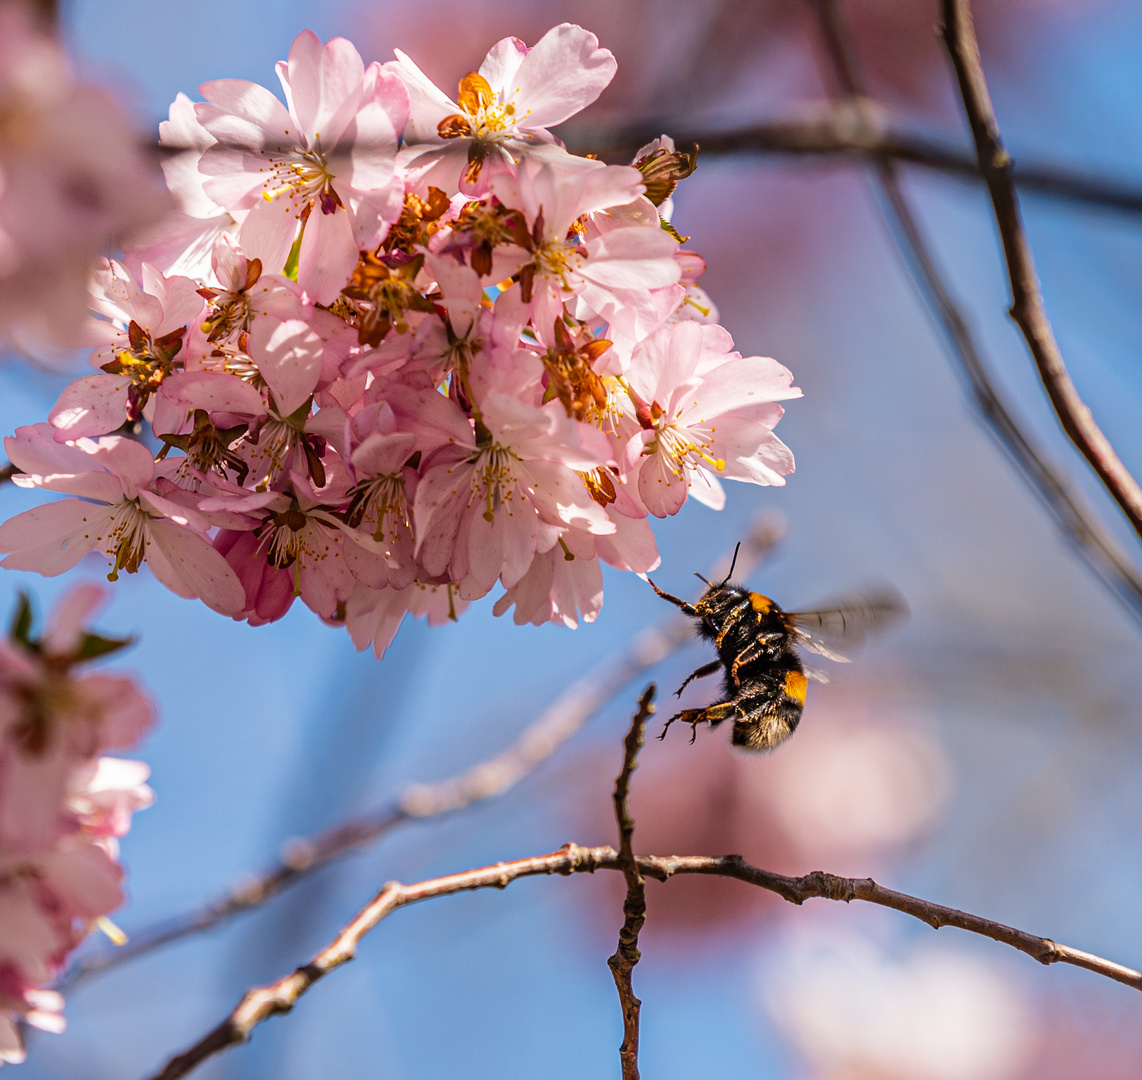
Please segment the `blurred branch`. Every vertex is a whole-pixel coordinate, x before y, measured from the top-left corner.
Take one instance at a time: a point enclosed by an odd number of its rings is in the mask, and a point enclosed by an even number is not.
[[[865,160],[886,159],[922,167],[962,179],[982,182],[985,178],[975,155],[947,142],[890,127],[883,107],[868,98],[857,103],[850,100],[811,102],[787,115],[734,128],[693,127],[670,119],[653,119],[626,128],[593,133],[585,127],[567,136],[568,147],[576,153],[594,152],[609,160],[628,162],[647,141],[647,132],[667,131],[681,148],[698,143],[703,157],[755,154],[840,157]],[[1022,164],[1013,168],[1012,179],[1020,191],[1131,213],[1142,213],[1142,187],[1128,182],[1043,163]]]
[[[1084,456],[1127,517],[1136,532],[1142,538],[1142,488],[1121,461],[1080,396],[1068,372],[1047,317],[1030,247],[1024,230],[1009,157],[1003,144],[983,71],[968,0],[943,0],[943,37],[953,63],[976,147],[980,171],[986,179],[1004,251],[1013,298],[1010,314],[1023,333],[1053,407],[1067,435]]]
[[[424,900],[470,890],[492,887],[501,889],[521,877],[614,870],[629,873],[629,863],[610,846],[584,848],[569,843],[553,854],[508,862],[408,885],[391,882],[310,962],[271,985],[249,990],[230,1015],[195,1045],[169,1061],[151,1080],[178,1080],[213,1055],[250,1039],[254,1028],[272,1016],[288,1012],[317,981],[353,958],[363,937],[395,909]],[[637,869],[643,876],[665,881],[678,874],[700,874],[734,878],[776,894],[798,906],[811,897],[846,902],[858,900],[899,911],[935,927],[953,926],[1013,947],[1045,965],[1064,963],[1080,967],[1142,991],[1142,973],[1093,955],[981,917],[879,886],[872,878],[854,879],[819,871],[799,877],[786,877],[753,866],[738,855],[720,856],[637,856]]]
[[[1087,507],[1062,474],[1032,442],[994,385],[971,329],[948,288],[901,185],[898,164],[885,155],[873,158],[873,173],[883,199],[881,209],[900,254],[930,312],[942,330],[949,353],[968,385],[970,399],[988,430],[1047,509],[1061,534],[1123,608],[1142,624],[1142,578],[1120,550],[1091,508]],[[865,110],[867,103],[849,31],[834,0],[811,0],[817,11],[831,74],[854,109]]]
[[[330,863],[373,843],[403,824],[453,813],[508,791],[550,757],[594,715],[630,683],[693,638],[691,619],[679,615],[640,633],[625,653],[602,662],[568,687],[507,750],[457,776],[432,784],[413,784],[392,804],[345,822],[315,836],[288,842],[279,861],[255,876],[236,883],[225,895],[197,909],[128,933],[129,943],[80,960],[60,981],[57,988],[65,989],[167,944],[211,928],[258,907]],[[780,538],[780,530],[773,520],[761,517],[742,546],[737,566],[745,578]],[[709,574],[712,580],[720,576],[728,566],[728,553]]]
[[[644,880],[639,872],[632,849],[634,823],[629,810],[630,783],[644,739],[647,720],[655,713],[654,700],[656,688],[653,682],[643,694],[624,744],[625,751],[623,765],[615,784],[614,801],[620,840],[618,860],[627,884],[627,892],[623,907],[624,923],[620,930],[617,949],[608,961],[617,989],[623,1014],[624,1038],[619,1051],[623,1080],[639,1080],[638,1060],[640,1001],[633,992],[632,974],[641,957],[637,941],[646,916]]]

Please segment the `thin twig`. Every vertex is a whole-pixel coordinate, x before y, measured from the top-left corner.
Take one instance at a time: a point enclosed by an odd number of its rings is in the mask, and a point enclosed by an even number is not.
[[[618,857],[627,885],[627,893],[623,904],[624,924],[620,930],[616,952],[608,960],[618,993],[624,1021],[624,1038],[619,1050],[623,1080],[639,1080],[638,1055],[641,1000],[634,995],[632,980],[633,969],[642,957],[637,943],[646,915],[644,880],[639,871],[632,848],[634,824],[629,807],[631,777],[637,766],[638,755],[643,745],[647,720],[655,713],[654,699],[657,687],[652,682],[643,694],[624,743],[624,761],[615,785],[614,802],[620,841]]]
[[[898,165],[886,156],[874,158],[874,176],[883,200],[880,206],[892,236],[918,291],[942,331],[951,358],[968,385],[969,398],[988,431],[1044,505],[1062,536],[1112,595],[1136,621],[1142,623],[1142,578],[1098,519],[1065,478],[1030,439],[994,384],[973,334],[943,278],[900,181]],[[844,95],[859,109],[868,107],[849,31],[834,0],[815,0],[831,72]]]
[[[667,131],[681,148],[699,144],[702,157],[760,154],[811,157],[885,158],[929,169],[959,179],[984,182],[975,154],[941,139],[890,127],[883,107],[869,100],[856,109],[850,101],[810,102],[786,115],[731,128],[702,126],[668,117],[651,119],[619,129],[596,131],[586,126],[567,137],[569,148],[578,153],[594,152],[606,160],[627,163],[647,140],[647,133]],[[1142,188],[1129,182],[1044,163],[1022,164],[1015,168],[1012,180],[1021,192],[1131,213],[1142,213]]]
[[[1142,534],[1142,487],[1125,467],[1080,396],[1068,372],[1047,317],[1031,251],[1022,221],[1017,194],[1012,179],[1012,162],[1003,145],[983,71],[968,0],[943,0],[943,37],[954,66],[964,106],[976,146],[979,167],[986,180],[1002,242],[1013,298],[1010,314],[1023,333],[1050,401],[1067,435],[1090,464],[1141,538]]]
[[[625,872],[625,864],[619,853],[609,846],[586,848],[569,843],[553,854],[508,862],[409,885],[391,882],[310,962],[269,986],[250,990],[230,1015],[192,1047],[169,1061],[151,1080],[178,1080],[213,1055],[248,1040],[255,1027],[272,1016],[290,1011],[315,982],[353,958],[364,936],[394,910],[423,900],[481,888],[503,888],[521,877],[614,870]],[[739,855],[720,856],[637,856],[637,867],[643,876],[665,881],[678,874],[700,874],[732,878],[765,889],[798,906],[812,897],[845,902],[859,900],[908,914],[937,929],[949,925],[1003,943],[1046,965],[1064,963],[1079,967],[1142,991],[1142,973],[1090,954],[985,918],[882,887],[871,878],[853,879],[818,871],[799,877],[786,877],[752,866]]]
[[[692,620],[679,615],[641,632],[622,655],[605,660],[568,687],[506,751],[454,777],[432,784],[413,784],[392,804],[343,823],[313,837],[288,841],[278,862],[252,878],[249,874],[222,896],[197,909],[130,932],[125,945],[83,958],[62,979],[57,988],[64,990],[162,946],[209,929],[256,908],[335,861],[371,845],[403,824],[456,813],[471,805],[504,794],[541,765],[626,686],[693,638]],[[737,566],[744,579],[778,541],[781,531],[772,518],[760,517],[743,544]],[[712,569],[707,576],[716,580],[728,565],[728,554],[719,561],[722,570]]]

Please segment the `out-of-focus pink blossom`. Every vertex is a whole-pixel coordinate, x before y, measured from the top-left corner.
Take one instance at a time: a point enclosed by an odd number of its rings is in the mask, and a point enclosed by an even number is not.
[[[143,141],[104,90],[77,84],[60,46],[35,27],[24,4],[0,4],[0,113],[5,118],[0,133],[0,342],[10,339],[25,347],[74,345],[87,307],[87,270],[94,256],[157,219],[169,204],[157,181],[158,170],[145,156]]]
[[[122,871],[118,864],[118,839],[128,832],[132,813],[151,804],[154,795],[145,783],[150,770],[143,763],[101,756],[106,750],[132,747],[153,722],[152,706],[129,678],[97,674],[79,674],[76,669],[93,658],[113,652],[129,642],[103,638],[86,630],[85,622],[107,591],[83,584],[60,600],[41,638],[33,637],[30,607],[24,599],[11,638],[0,643],[0,1061],[22,1062],[24,1052],[15,1018],[50,1031],[63,1030],[62,997],[41,987],[57,975],[67,956],[99,920],[122,902]]]
[[[872,940],[849,932],[807,927],[793,934],[776,957],[767,957],[760,983],[767,1011],[817,1077],[863,1076],[920,1080],[1017,1080],[1034,1049],[1035,1027],[1029,1004],[1017,986],[984,962],[940,944],[922,944],[901,960]]]

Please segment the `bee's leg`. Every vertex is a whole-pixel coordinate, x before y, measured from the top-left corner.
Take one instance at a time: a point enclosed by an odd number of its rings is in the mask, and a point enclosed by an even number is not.
[[[659,596],[675,605],[686,614],[692,616],[696,616],[699,614],[696,608],[691,604],[673,595],[663,591],[648,578],[647,581]]]
[[[690,743],[694,743],[696,739],[696,729],[698,724],[705,722],[715,726],[724,720],[735,716],[738,712],[737,707],[733,701],[727,701],[712,705],[704,709],[692,709],[684,710],[669,719],[659,737],[663,740],[669,727],[676,719],[691,725],[692,731]]]
[[[734,684],[738,684],[738,672],[741,667],[764,656],[769,647],[769,642],[765,637],[759,636],[748,643],[736,656],[731,667],[730,674]]]
[[[743,599],[740,603],[729,612],[715,640],[715,647],[720,649],[724,640],[732,626],[738,622],[750,609],[751,605],[748,599]]]
[[[725,720],[736,716],[738,711],[736,703],[732,701],[726,701],[712,705],[703,710],[686,710],[681,714],[683,719],[690,723],[692,728],[691,743],[696,741],[696,728],[698,723],[707,722],[713,727]],[[693,713],[692,717],[686,714]]]
[[[701,667],[690,674],[676,692],[676,696],[680,696],[688,684],[695,679],[705,677],[715,673],[722,668],[722,664],[720,660],[715,660]]]

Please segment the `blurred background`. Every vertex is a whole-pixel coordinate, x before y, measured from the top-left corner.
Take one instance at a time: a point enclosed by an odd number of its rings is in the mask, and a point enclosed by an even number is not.
[[[785,519],[785,538],[749,583],[794,609],[882,580],[906,594],[913,616],[813,687],[798,735],[772,757],[733,756],[724,730],[648,742],[635,781],[636,850],[742,855],[790,875],[820,869],[863,876],[1136,966],[1142,965],[1142,722],[1142,632],[1080,563],[978,422],[880,218],[864,171],[848,161],[752,156],[704,160],[677,192],[674,223],[710,264],[703,282],[743,353],[777,356],[805,391],[777,429],[798,460],[785,489],[731,485],[724,513],[694,505],[658,527],[661,586],[681,594],[767,510]],[[670,612],[638,578],[611,573],[599,621],[575,631],[493,619],[490,598],[440,630],[409,621],[381,664],[297,604],[284,621],[255,631],[173,596],[143,573],[120,580],[100,626],[142,639],[125,661],[156,694],[162,724],[142,750],[159,797],[124,842],[131,902],[115,918],[126,931],[197,905],[274,858],[285,842],[387,802],[410,782],[446,777],[507,746],[564,687]],[[647,882],[649,913],[634,988],[643,1001],[641,1065],[645,1077],[996,1080],[1135,1077],[1142,1065],[1136,994],[1082,970],[1042,967],[999,945],[858,904],[790,906],[733,881]],[[190,5],[72,0],[63,32],[90,77],[112,83],[151,132],[175,95],[214,77],[244,77],[278,89],[272,68],[301,28],[352,38],[368,62],[403,48],[447,92],[506,34],[533,42],[560,20],[584,24],[618,57],[619,77],[576,125],[576,141],[673,116],[685,130],[772,118],[827,94],[813,13],[794,0],[497,0],[203,1]],[[617,1077],[621,1018],[607,962],[622,920],[618,875],[579,876],[448,898],[399,912],[368,938],[356,962],[313,989],[295,1011],[196,1073],[204,1078]],[[69,994],[65,1035],[32,1034],[23,1079],[143,1077],[218,1022],[246,989],[307,961],[387,879],[414,880],[578,843],[613,843],[610,791],[639,686],[634,686],[508,795],[444,821],[412,825],[227,926],[124,965]],[[1142,9],[1123,0],[989,0],[976,10],[983,60],[1012,155],[1142,181]],[[1028,196],[1023,204],[1051,319],[1079,390],[1130,469],[1142,474],[1142,217]],[[1135,559],[1138,543],[1060,432],[1016,329],[984,189],[930,172],[907,171],[904,184],[1015,412]],[[932,0],[850,0],[844,4],[873,93],[899,125],[968,146]],[[0,368],[0,428],[39,421],[78,366],[54,374],[13,360]],[[78,576],[102,579],[101,565],[87,562],[64,581],[0,575],[0,608],[28,587],[43,606]],[[653,672],[665,697],[707,654],[696,643]],[[33,495],[0,489],[4,516],[32,506]],[[686,703],[709,700],[699,683]]]

